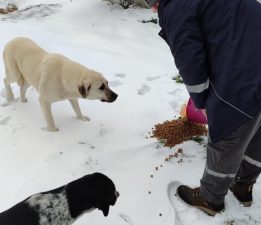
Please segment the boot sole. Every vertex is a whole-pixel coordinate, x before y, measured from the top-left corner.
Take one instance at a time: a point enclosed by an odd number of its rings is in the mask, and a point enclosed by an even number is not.
[[[175,196],[181,201],[185,204],[191,208],[196,208],[200,210],[208,215],[213,217],[217,214],[224,212],[225,209],[224,209],[220,211],[214,211],[210,209],[206,208],[202,206],[199,206],[191,205],[187,203],[179,196],[177,192],[176,192]]]
[[[217,212],[201,206],[193,206],[199,209],[210,216],[213,216],[214,218],[215,215],[220,213],[224,211],[225,210],[219,211]]]

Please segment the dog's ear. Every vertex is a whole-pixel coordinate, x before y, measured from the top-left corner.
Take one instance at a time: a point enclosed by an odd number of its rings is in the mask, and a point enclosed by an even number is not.
[[[79,93],[81,94],[82,98],[86,98],[87,97],[91,87],[91,83],[86,81],[85,81],[80,85],[78,87]]]
[[[107,217],[109,213],[109,204],[105,202],[100,202],[97,208],[102,211],[104,216]]]
[[[109,213],[109,204],[103,204],[102,209],[101,209],[103,213],[104,216],[107,217]]]
[[[103,212],[103,214],[105,217],[108,216],[109,212],[109,203],[106,198],[105,199],[104,193],[103,191],[99,191],[98,193],[97,191],[96,200],[96,204],[95,204],[97,208]]]

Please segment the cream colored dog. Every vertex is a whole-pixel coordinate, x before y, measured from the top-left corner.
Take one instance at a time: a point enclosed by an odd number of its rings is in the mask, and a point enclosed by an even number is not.
[[[30,39],[19,37],[6,44],[3,55],[5,67],[6,77],[4,80],[6,91],[7,100],[10,101],[14,99],[14,96],[11,88],[10,83],[16,82],[20,87],[20,94],[22,103],[27,101],[25,94],[27,89],[31,84],[39,93],[39,100],[47,125],[47,129],[51,131],[58,131],[54,122],[51,110],[51,103],[67,99],[68,99],[77,117],[82,120],[89,120],[89,118],[82,115],[77,98],[97,99],[106,102],[112,102],[116,100],[117,96],[108,86],[108,81],[99,73],[89,69],[61,55],[48,53],[41,48]]]

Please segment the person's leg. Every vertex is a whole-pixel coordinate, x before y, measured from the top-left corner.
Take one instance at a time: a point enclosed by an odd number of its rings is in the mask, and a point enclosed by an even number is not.
[[[193,188],[183,185],[179,186],[177,190],[177,195],[185,202],[190,205],[200,209],[208,214],[213,216],[218,213],[224,210],[224,199],[229,187],[236,176],[243,159],[250,161],[250,156],[246,157],[244,154],[250,145],[252,145],[259,131],[261,122],[261,111],[254,118],[249,120],[221,141],[214,143],[209,142],[207,152],[207,158],[205,170],[201,182],[201,186],[198,188]]]
[[[234,195],[238,200],[241,203],[246,207],[248,207],[252,205],[253,198],[252,195],[253,184],[255,183],[261,171],[261,126],[258,131],[253,138],[249,144],[245,153],[243,157],[243,160],[240,166],[240,168],[234,181],[230,188]]]
[[[251,142],[251,141],[259,131],[260,127],[261,115],[261,111],[255,118],[251,119],[244,124],[239,128],[222,140],[216,143],[208,143],[206,167],[201,181],[200,189],[204,198],[211,203],[218,204],[224,203],[224,198],[240,167],[242,160],[245,159],[244,154],[249,145],[255,142]],[[253,157],[252,154],[246,156]],[[259,155],[261,155],[259,150]],[[242,163],[242,167],[244,166]]]
[[[261,172],[261,126],[258,131],[253,138],[248,146],[243,158],[241,165],[236,177],[235,182],[246,184],[254,184],[256,181]]]

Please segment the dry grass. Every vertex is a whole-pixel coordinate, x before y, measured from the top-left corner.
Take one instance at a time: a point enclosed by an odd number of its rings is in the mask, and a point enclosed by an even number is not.
[[[15,11],[19,9],[18,8],[15,4],[8,4],[6,8],[0,8],[0,14],[7,14]]]

